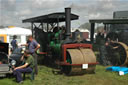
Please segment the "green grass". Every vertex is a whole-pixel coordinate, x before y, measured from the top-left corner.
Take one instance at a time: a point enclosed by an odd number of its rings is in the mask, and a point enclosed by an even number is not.
[[[123,76],[119,76],[117,72],[113,72],[105,71],[105,67],[98,65],[97,65],[96,69],[96,73],[94,74],[87,74],[80,76],[67,76],[63,74],[61,76],[60,74],[58,75],[53,74],[52,72],[52,68],[51,68],[44,66],[39,66],[39,74],[36,76],[34,81],[32,83],[30,79],[26,79],[22,85],[127,85],[128,81],[128,74]],[[14,80],[16,79],[14,78],[2,78],[4,79],[0,79],[0,85],[18,85]],[[28,75],[27,76],[28,78]]]

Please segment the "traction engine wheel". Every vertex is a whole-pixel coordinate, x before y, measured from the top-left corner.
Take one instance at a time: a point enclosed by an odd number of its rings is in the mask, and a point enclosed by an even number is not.
[[[128,47],[125,43],[119,42],[112,42],[114,43],[109,44],[113,47],[110,49],[107,49],[108,54],[108,58],[112,65],[119,66],[124,66],[128,65]],[[116,47],[118,48],[115,49],[111,49],[113,48]]]
[[[92,63],[96,63],[96,58],[92,50],[90,49],[84,48],[81,48],[77,49],[67,49],[67,54],[66,52],[67,57],[66,60],[67,58],[67,63],[74,64],[85,64]],[[79,75],[87,73],[94,73],[95,67],[97,65],[88,65],[88,68],[87,69],[83,69],[82,66],[83,65],[64,65],[66,66],[62,66],[62,71],[67,75],[74,75],[79,74]]]

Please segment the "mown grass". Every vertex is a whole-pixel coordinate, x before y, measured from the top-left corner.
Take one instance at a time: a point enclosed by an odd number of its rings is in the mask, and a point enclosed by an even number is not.
[[[22,85],[127,85],[128,81],[128,74],[123,76],[119,76],[118,73],[114,72],[110,72],[105,70],[105,67],[98,65],[97,65],[96,69],[96,73],[94,74],[87,74],[80,76],[67,76],[63,74],[56,75],[52,73],[52,68],[51,68],[44,66],[39,66],[39,74],[36,76],[34,81],[31,81],[29,78],[28,80],[29,75],[27,75],[27,78]],[[0,85],[20,85],[15,82],[15,78],[2,78],[4,79],[0,79]]]

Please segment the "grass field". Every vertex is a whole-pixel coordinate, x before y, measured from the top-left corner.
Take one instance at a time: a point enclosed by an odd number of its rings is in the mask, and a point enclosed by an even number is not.
[[[128,85],[128,75],[120,76],[119,77],[118,73],[114,72],[105,71],[105,67],[98,65],[97,65],[96,69],[96,73],[94,74],[87,74],[80,76],[67,76],[63,74],[56,75],[52,73],[52,68],[51,68],[44,66],[39,66],[39,73],[35,78],[35,80],[31,82],[31,80],[27,78],[22,85]],[[0,79],[0,85],[19,85],[15,82],[15,78],[4,78]],[[26,76],[29,77],[29,75]]]

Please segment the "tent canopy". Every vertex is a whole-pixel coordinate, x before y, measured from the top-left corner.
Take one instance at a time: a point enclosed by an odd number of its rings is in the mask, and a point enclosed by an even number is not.
[[[11,27],[13,28],[8,28],[0,29],[0,34],[14,35],[31,35],[32,34],[31,30],[23,28],[17,27]]]

